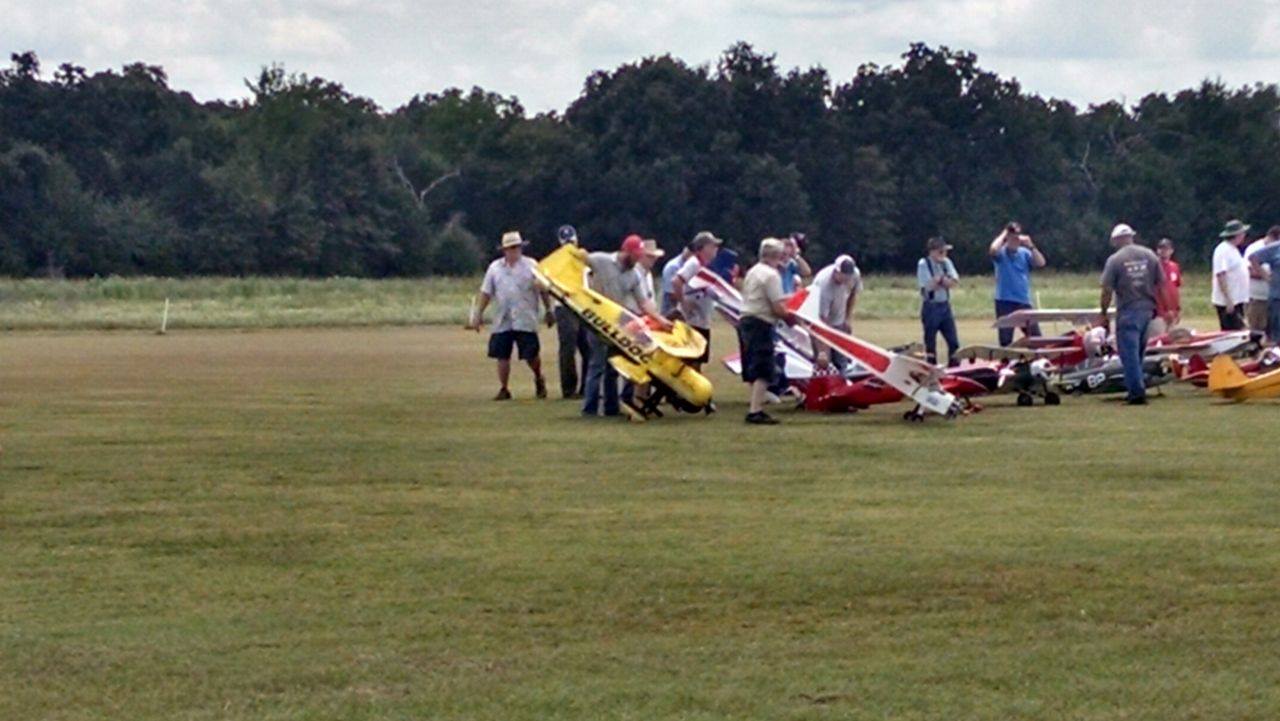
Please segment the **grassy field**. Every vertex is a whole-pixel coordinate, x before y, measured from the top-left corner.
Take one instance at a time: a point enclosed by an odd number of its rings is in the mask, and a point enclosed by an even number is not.
[[[1280,403],[1224,405],[1191,388],[1176,388],[1143,409],[1095,398],[1067,400],[1061,408],[1016,409],[1005,396],[969,418],[905,425],[894,407],[834,418],[785,412],[778,428],[744,427],[744,389],[718,368],[712,372],[723,412],[638,425],[582,418],[568,401],[534,401],[527,373],[518,373],[513,403],[490,403],[494,385],[480,335],[435,328],[243,332],[9,334],[0,346],[0,719],[76,719],[1267,719],[1280,707],[1280,510],[1273,433]],[[914,322],[864,321],[862,331],[888,344],[915,336]],[[961,334],[975,340],[991,331],[967,321]]]
[[[234,279],[107,279],[86,281],[0,280],[0,330],[155,329],[160,325],[165,298],[171,301],[169,327],[178,329],[207,328],[360,327],[464,323],[471,297],[479,287],[480,278],[433,278],[422,280],[366,280],[343,278],[320,280],[260,278]],[[871,319],[904,319],[917,317],[920,304],[913,276],[871,275],[866,278],[867,291],[859,303],[859,316]],[[1042,273],[1034,279],[1042,307],[1093,307],[1098,303],[1097,275]],[[955,304],[959,317],[986,318],[992,313],[992,280],[988,275],[968,278],[956,295]],[[1208,273],[1192,273],[1183,292],[1188,314],[1210,315]]]

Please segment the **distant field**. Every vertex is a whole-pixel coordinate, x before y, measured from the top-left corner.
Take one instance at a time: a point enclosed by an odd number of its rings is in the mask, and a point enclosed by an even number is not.
[[[447,278],[376,280],[341,278],[318,280],[266,278],[166,279],[132,279],[112,278],[88,281],[0,280],[0,330],[151,329],[159,327],[165,298],[171,299],[169,328],[267,328],[377,326],[463,323],[480,278]],[[856,315],[864,319],[908,319],[917,316],[919,303],[913,277],[902,275],[870,275]],[[1096,274],[1044,274],[1037,275],[1035,283],[1043,307],[1094,307],[1098,301]],[[985,318],[991,316],[991,276],[972,276],[956,294],[955,305],[961,318]],[[1210,315],[1208,273],[1193,273],[1183,293],[1190,315]]]
[[[1004,395],[970,418],[905,425],[899,406],[834,417],[781,410],[778,428],[744,427],[745,388],[717,365],[709,369],[723,410],[712,417],[675,416],[644,425],[580,418],[575,402],[533,400],[528,372],[518,368],[511,403],[488,402],[495,387],[482,336],[447,327],[235,332],[9,334],[0,346],[0,719],[541,721],[809,719],[1163,721],[1274,719],[1280,704],[1280,506],[1273,435],[1280,401],[1231,405],[1179,386],[1141,409],[1094,397],[1020,410]],[[888,344],[915,338],[917,322],[866,321],[867,337]],[[985,322],[966,321],[962,337],[990,334]],[[716,331],[714,356],[731,350],[730,333]]]

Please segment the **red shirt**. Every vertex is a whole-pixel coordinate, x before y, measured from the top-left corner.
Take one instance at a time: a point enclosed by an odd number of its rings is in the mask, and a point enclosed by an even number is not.
[[[1166,280],[1163,293],[1159,293],[1157,315],[1169,319],[1175,314],[1180,314],[1180,289],[1182,282],[1182,278],[1180,266],[1176,261],[1170,259],[1161,261],[1162,267]]]

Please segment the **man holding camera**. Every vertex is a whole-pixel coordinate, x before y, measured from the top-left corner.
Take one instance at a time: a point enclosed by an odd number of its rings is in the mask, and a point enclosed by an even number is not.
[[[1029,235],[1024,234],[1021,225],[1010,221],[990,245],[989,253],[994,265],[996,284],[994,300],[997,319],[1016,311],[1032,308],[1030,275],[1033,268],[1044,268],[1046,260]],[[1006,347],[1013,341],[1014,328],[1002,328],[998,332],[999,344]],[[1041,336],[1039,325],[1033,322],[1023,327],[1025,336]]]

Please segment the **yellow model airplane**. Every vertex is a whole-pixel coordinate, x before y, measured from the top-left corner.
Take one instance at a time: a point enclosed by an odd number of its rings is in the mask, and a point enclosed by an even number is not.
[[[1223,354],[1216,357],[1210,365],[1208,380],[1208,388],[1217,395],[1240,402],[1245,400],[1280,397],[1280,369],[1249,377],[1230,356]]]
[[[699,412],[707,409],[712,399],[712,386],[709,380],[688,364],[703,355],[706,339],[683,322],[677,320],[669,332],[650,328],[644,319],[586,286],[587,252],[575,246],[564,245],[538,263],[536,274],[549,292],[573,312],[596,333],[620,352],[609,360],[619,374],[636,385],[649,384],[651,391],[645,401],[627,405],[628,414],[636,421],[663,415],[657,406],[665,400],[681,411]]]

